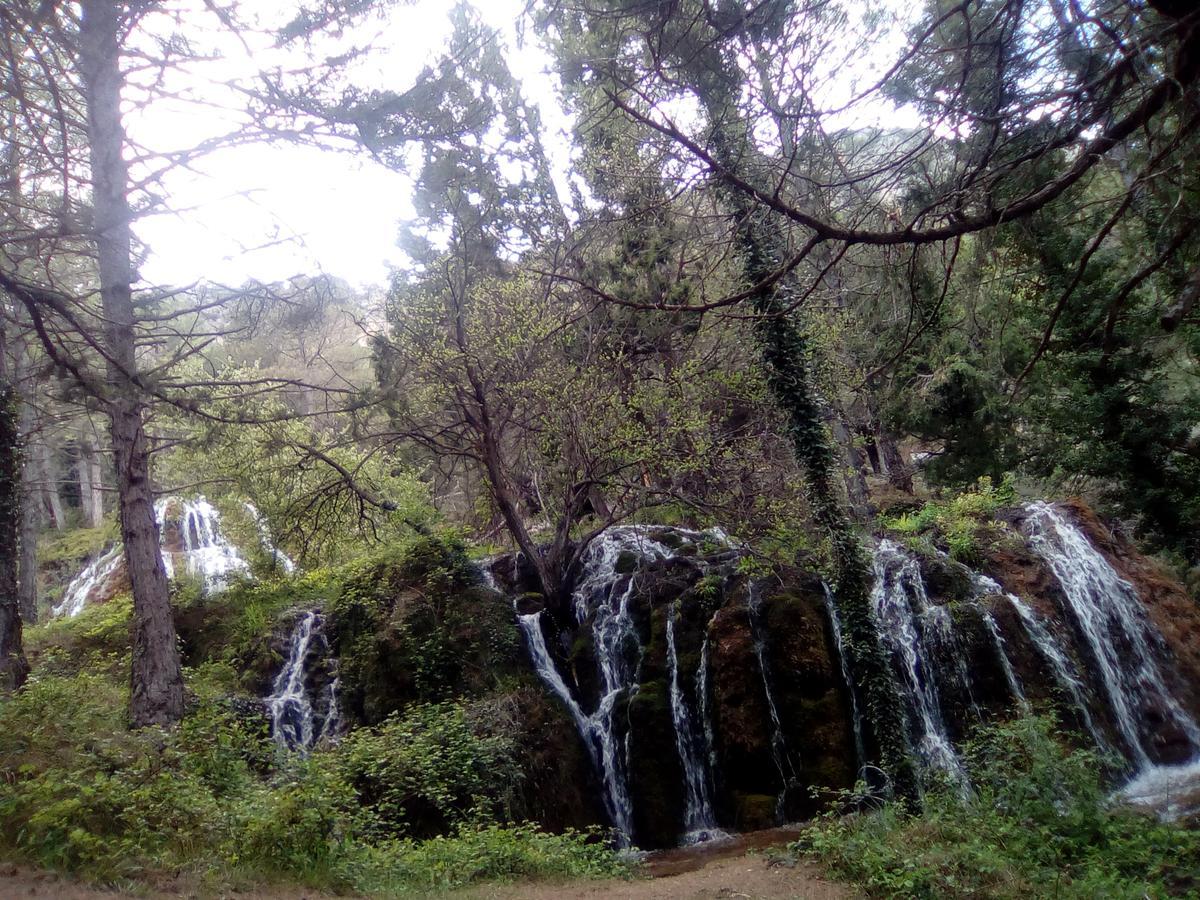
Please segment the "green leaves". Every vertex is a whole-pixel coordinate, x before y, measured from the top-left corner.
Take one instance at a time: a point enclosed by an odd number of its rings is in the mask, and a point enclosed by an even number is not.
[[[965,747],[974,790],[965,800],[953,785],[929,793],[919,816],[896,804],[842,816],[844,809],[831,810],[819,823],[807,829],[793,849],[823,861],[836,874],[862,884],[871,896],[922,898],[970,896],[1004,897],[1123,898],[1163,897],[1186,891],[1200,872],[1200,835],[1182,826],[1166,824],[1113,806],[1101,778],[1106,763],[1090,751],[1071,750],[1051,718],[1037,715],[983,728]]]

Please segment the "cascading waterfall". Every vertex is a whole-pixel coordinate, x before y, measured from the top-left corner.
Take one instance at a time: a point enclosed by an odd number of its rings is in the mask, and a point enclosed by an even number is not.
[[[1005,680],[1011,694],[1022,710],[1029,711],[1029,704],[1020,680],[1013,667],[1007,652],[1006,643],[992,614],[986,610],[981,610],[981,618],[990,635],[1000,663]]]
[[[701,648],[700,661],[696,674],[696,693],[705,744],[705,750],[709,763],[709,771],[714,780],[718,771],[715,734],[709,703],[710,684],[709,679],[709,633],[712,623],[711,619],[705,628]]]
[[[315,710],[308,688],[309,662],[315,640],[325,647],[324,629],[325,617],[318,611],[308,610],[300,616],[290,634],[288,656],[274,682],[272,694],[264,701],[270,715],[274,740],[281,748],[305,752],[323,740],[335,737],[340,727],[340,714],[337,702],[338,678],[331,679],[324,692],[322,710]]]
[[[779,773],[782,785],[777,800],[777,814],[780,819],[784,818],[787,793],[797,780],[797,774],[788,753],[781,720],[774,697],[766,651],[766,640],[761,623],[762,594],[752,581],[748,587],[747,607],[754,649],[763,683],[771,729],[770,742],[773,760]]]
[[[176,558],[181,556],[187,573],[200,578],[206,591],[218,591],[227,587],[229,576],[249,573],[249,565],[236,548],[225,537],[221,530],[219,513],[204,497],[183,501],[173,497],[164,497],[155,502],[155,513],[160,532],[160,554],[166,575],[170,580],[176,577]],[[52,616],[72,617],[80,613],[96,592],[106,584],[124,565],[123,544],[118,543],[87,565],[69,584],[60,603],[52,609]],[[165,538],[168,511],[177,506],[180,510],[178,520],[181,550],[175,553],[168,547]],[[290,560],[283,566],[288,572]],[[247,503],[248,510],[254,509]]]
[[[840,670],[850,703],[851,719],[858,771],[860,775],[868,762],[865,748],[863,719],[859,703],[858,692],[853,680],[844,646],[840,618],[833,593],[828,584],[822,582],[826,610],[829,618],[834,647],[839,660]]]
[[[899,676],[907,703],[918,754],[926,767],[944,773],[957,783],[966,785],[966,776],[961,761],[951,742],[943,720],[932,662],[925,649],[919,620],[927,616],[931,608],[917,560],[902,551],[893,541],[882,540],[874,553],[875,583],[872,594],[872,605],[884,641],[898,662]]]
[[[253,503],[244,502],[243,507],[253,520],[259,533],[260,543],[264,551],[275,560],[284,573],[291,574],[295,572],[296,566],[293,560],[275,545],[267,522]]]
[[[1073,708],[1096,744],[1105,754],[1118,755],[1102,731],[1096,724],[1091,712],[1083,679],[1071,658],[1063,652],[1058,641],[1043,620],[1032,607],[1013,594],[1006,592],[1005,597],[1016,611],[1026,633],[1043,659],[1049,666],[1060,689],[1070,696]]]
[[[619,834],[627,839],[631,832],[632,811],[628,801],[628,795],[612,789],[601,749],[602,736],[598,731],[598,723],[584,712],[559,673],[549,652],[541,625],[541,611],[516,617],[523,634],[530,659],[538,676],[565,705],[583,739],[584,744],[595,769],[600,773],[604,781],[604,805]]]
[[[1078,527],[1068,521],[1053,506],[1040,501],[1029,505],[1026,526],[1031,547],[1047,562],[1061,586],[1068,613],[1074,617],[1094,662],[1117,728],[1138,771],[1144,771],[1153,765],[1147,740],[1138,727],[1144,711],[1156,708],[1172,720],[1188,741],[1193,755],[1200,754],[1200,729],[1167,688],[1155,654],[1162,651],[1162,638],[1151,624],[1133,586],[1121,578]]]
[[[572,608],[578,627],[590,630],[600,683],[598,703],[591,713],[586,712],[554,665],[541,625],[541,612],[517,616],[532,663],[541,680],[567,707],[602,782],[604,805],[623,847],[632,844],[633,807],[628,780],[630,746],[628,733],[622,738],[617,718],[621,703],[637,693],[643,650],[630,607],[635,593],[638,571],[648,562],[672,558],[676,552],[666,544],[654,539],[646,526],[612,527],[594,539],[583,557],[583,577],[572,593]],[[705,753],[697,750],[696,726],[685,708],[674,649],[674,621],[668,621],[673,671],[671,692],[677,744],[686,733],[681,752],[690,810],[685,814],[687,832],[697,841],[719,836],[711,801],[713,742],[707,704],[707,648],[702,648],[701,671],[697,672],[697,692]],[[728,545],[728,538],[716,531],[704,533],[675,529],[675,533],[693,539],[708,538]],[[498,587],[486,566],[482,577],[489,586]],[[631,554],[635,564],[621,564]]]
[[[1027,712],[1030,708],[1022,685],[1009,657],[1005,640],[993,615],[981,602],[983,597],[990,595],[1005,596],[1007,592],[993,579],[980,573],[972,573],[972,582],[975,593],[975,605],[990,636],[1010,693],[1021,709]]]
[[[52,609],[51,615],[55,617],[74,617],[84,609],[88,599],[96,589],[108,582],[123,564],[123,545],[118,543],[94,559],[70,582],[65,590],[62,601]]]
[[[680,607],[677,599],[668,607],[666,617],[666,630],[670,679],[669,693],[676,744],[685,778],[686,802],[684,821],[684,843],[693,844],[709,840],[723,833],[718,829],[711,797],[708,768],[705,763],[705,756],[697,750],[697,733],[680,685],[679,668],[675,636],[675,618]]]
[[[249,566],[237,550],[224,536],[220,528],[220,516],[216,509],[202,496],[194,500],[182,502],[182,511],[179,519],[185,564],[189,574],[201,578],[206,590],[221,591],[227,584],[229,576],[248,572]]]

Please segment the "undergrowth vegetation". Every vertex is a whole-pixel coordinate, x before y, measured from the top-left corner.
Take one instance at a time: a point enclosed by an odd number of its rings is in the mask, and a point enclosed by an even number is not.
[[[882,518],[883,527],[902,539],[912,549],[919,552],[927,541],[944,550],[953,558],[964,563],[977,562],[986,541],[994,540],[999,527],[993,516],[999,508],[1015,504],[1017,496],[1011,477],[1007,477],[997,486],[990,477],[982,476],[971,489],[955,494],[949,499],[928,501],[918,510]]]
[[[598,832],[548,833],[521,822],[514,797],[522,782],[512,696],[448,696],[429,703],[416,699],[372,726],[354,729],[339,743],[302,756],[275,747],[261,700],[264,684],[279,664],[278,627],[297,604],[345,610],[374,582],[381,602],[390,588],[409,609],[417,596],[446,599],[465,582],[458,544],[429,539],[369,561],[291,579],[234,585],[222,594],[205,597],[185,587],[176,593],[176,612],[187,659],[188,712],[178,728],[130,730],[126,723],[130,603],[124,596],[86,610],[79,616],[30,630],[35,670],[25,689],[0,704],[0,854],[103,883],[129,883],[176,876],[215,889],[281,879],[320,888],[387,895],[450,888],[477,880],[538,876],[581,877],[618,875],[627,871]],[[389,627],[404,630],[405,620],[393,610]],[[468,592],[458,602],[472,605],[480,599]],[[422,618],[420,634],[436,633]]]
[[[792,850],[823,862],[834,875],[862,884],[871,896],[914,898],[974,897],[1129,898],[1195,896],[1200,889],[1200,831],[1165,823],[1111,804],[1103,782],[1104,762],[1091,752],[1070,749],[1051,718],[1032,716],[983,729],[966,747],[966,763],[972,774],[972,790],[965,799],[955,786],[945,785],[926,794],[920,814],[898,803],[843,816],[844,808],[832,810],[805,831]],[[846,796],[847,808],[861,804],[862,797]]]

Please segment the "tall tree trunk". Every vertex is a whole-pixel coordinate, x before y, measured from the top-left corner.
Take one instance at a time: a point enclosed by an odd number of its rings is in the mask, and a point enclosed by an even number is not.
[[[21,517],[19,533],[20,553],[18,567],[18,603],[20,615],[26,625],[35,625],[38,618],[38,568],[37,541],[41,522],[35,499],[35,490],[29,481],[30,467],[27,462],[22,468],[21,499]]]
[[[42,507],[52,526],[57,530],[63,530],[66,526],[65,518],[59,488],[59,481],[52,451],[42,434],[34,442],[29,449],[33,461]]]
[[[905,460],[894,437],[880,425],[876,437],[877,444],[880,449],[883,463],[889,483],[898,489],[909,494],[913,493],[913,468]]]
[[[909,744],[905,711],[878,629],[871,602],[873,575],[871,563],[839,490],[836,458],[825,424],[827,414],[811,371],[811,346],[792,316],[792,306],[799,292],[793,272],[763,288],[749,298],[756,315],[756,332],[771,395],[787,417],[787,433],[804,477],[809,506],[830,547],[832,584],[842,620],[844,649],[865,707],[867,724],[878,752],[879,762],[897,795],[913,797],[918,794],[918,781]],[[747,194],[729,185],[718,191],[732,219],[747,285],[764,283],[779,270],[786,257],[782,230],[769,209],[759,207]],[[709,86],[698,93],[713,127],[711,139],[717,161],[729,172],[741,171],[752,145],[746,125],[736,110],[736,83],[726,79],[715,82],[701,74],[696,83]]]
[[[90,432],[89,426],[85,426],[79,442],[78,475],[82,508],[86,524],[94,529],[103,523],[103,479],[99,453],[94,436]]]
[[[866,478],[866,471],[869,464],[864,450],[857,445],[856,437],[847,424],[843,416],[835,412],[828,416],[830,429],[835,443],[840,451],[840,460],[843,471],[843,479],[850,511],[855,519],[861,522],[869,519],[872,513],[869,489]]]
[[[869,559],[839,495],[835,456],[823,423],[823,404],[818,396],[810,373],[809,348],[802,332],[787,312],[795,288],[791,277],[755,294],[751,301],[757,314],[757,332],[771,393],[787,417],[787,432],[804,476],[810,509],[830,544],[833,586],[842,620],[845,650],[867,712],[867,721],[877,747],[882,768],[888,773],[895,791],[904,797],[917,794],[917,779],[909,747],[904,709],[878,630],[871,603],[873,575]],[[765,211],[754,208],[741,192],[730,191],[726,198],[736,217],[747,282],[755,285],[777,270],[782,261],[777,228],[773,228]]]
[[[80,68],[86,100],[98,263],[108,356],[108,401],[122,537],[134,604],[130,712],[134,726],[174,723],[183,713],[183,683],[169,596],[169,588],[159,549],[159,533],[153,507],[142,392],[136,381],[135,311],[132,298],[131,234],[127,166],[122,156],[125,140],[119,104],[124,79],[120,70],[121,6],[108,0],[83,0],[80,24]]]
[[[22,625],[18,602],[18,568],[21,495],[21,436],[17,408],[17,394],[9,374],[3,328],[0,323],[0,694],[17,690],[25,682],[29,669],[23,652]]]
[[[23,456],[21,468],[21,516],[19,532],[20,552],[18,566],[18,605],[21,618],[25,625],[36,624],[38,616],[37,602],[38,598],[37,539],[41,523],[37,467],[31,455],[27,451]],[[20,415],[21,438],[23,447],[29,447],[37,427],[37,418],[30,403],[23,397]],[[26,388],[25,397],[29,394]]]

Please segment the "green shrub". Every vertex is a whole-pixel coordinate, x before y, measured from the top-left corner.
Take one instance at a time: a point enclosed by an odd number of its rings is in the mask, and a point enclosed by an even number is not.
[[[486,700],[467,705],[460,703],[423,704],[412,707],[403,715],[395,715],[377,727],[352,731],[332,759],[343,780],[354,787],[360,802],[375,815],[377,828],[388,835],[402,833],[418,837],[442,833],[463,822],[507,817],[522,774],[516,756],[516,734],[496,713],[504,700]]]
[[[481,881],[508,880],[521,877],[538,878],[609,878],[629,875],[630,867],[602,843],[595,832],[546,833],[532,826],[464,826],[454,834],[419,842],[403,840],[371,846],[361,846],[346,858],[339,870],[342,882],[372,896],[450,889]]]
[[[835,810],[806,830],[793,849],[827,863],[834,874],[861,883],[872,896],[926,898],[969,896],[1005,897],[1122,898],[1162,897],[1195,890],[1200,882],[1200,833],[1109,805],[1101,778],[1105,767],[1093,752],[1071,751],[1049,718],[1029,717],[985,730],[965,748],[974,790],[965,800],[952,787],[930,791],[919,815],[895,803],[874,811],[841,816]]]
[[[989,476],[983,476],[977,482],[973,490],[965,491],[946,501],[931,501],[915,512],[907,512],[894,517],[884,517],[881,523],[886,529],[904,539],[911,545],[927,537],[942,545],[952,558],[965,563],[977,562],[980,554],[981,533],[992,525],[992,518],[997,510],[1016,501],[1016,492],[1010,477],[1006,477],[999,487],[995,486]]]

